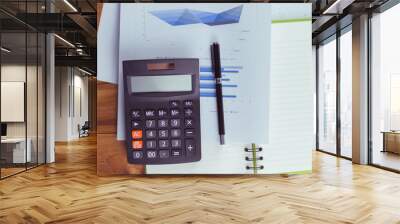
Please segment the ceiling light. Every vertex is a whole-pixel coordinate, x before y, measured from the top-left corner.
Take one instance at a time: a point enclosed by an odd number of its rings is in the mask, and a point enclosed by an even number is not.
[[[326,15],[327,14],[342,14],[344,9],[346,8],[354,2],[356,0],[337,0],[326,9],[324,11],[322,14]]]
[[[93,75],[89,72],[78,67],[78,71],[79,70],[84,73],[90,76],[91,76]]]
[[[64,3],[68,5],[74,12],[78,12],[78,11],[68,0],[64,0]]]
[[[1,47],[1,49],[0,47],[1,51],[3,51],[7,53],[10,53],[12,51],[4,47]]]
[[[58,38],[58,39],[62,41],[66,44],[73,48],[75,48],[75,45],[74,45],[70,42],[60,36],[56,34],[53,35]]]

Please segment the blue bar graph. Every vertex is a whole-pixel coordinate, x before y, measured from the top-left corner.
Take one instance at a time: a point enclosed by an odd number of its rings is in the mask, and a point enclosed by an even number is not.
[[[221,68],[221,72],[224,73],[239,73],[239,69],[240,70],[244,67],[240,66],[224,66],[222,67]],[[200,73],[205,72],[213,72],[212,67],[205,66],[201,66],[203,67],[200,67]]]
[[[224,70],[222,71],[223,75],[225,73],[239,73],[239,71],[237,70]]]
[[[200,83],[200,89],[215,89],[215,83]],[[238,86],[239,85],[229,84],[224,85],[223,83],[222,87],[229,88],[229,87],[233,88],[237,88]]]
[[[200,69],[200,96],[203,97],[216,97],[215,88],[215,82],[211,82],[215,80],[215,78],[213,74],[212,67],[208,66],[201,66]],[[236,74],[239,74],[240,72],[243,68],[242,66],[223,66],[221,67],[222,77],[224,78],[220,79],[223,81],[222,86],[224,88],[238,88],[238,85],[233,81],[237,78]],[[223,94],[224,99],[225,98],[236,98],[238,97],[234,94]]]
[[[213,92],[200,92],[200,97],[216,97],[216,94]],[[234,95],[223,95],[224,98],[236,98],[236,96]]]
[[[216,79],[212,76],[202,76],[201,74],[200,79],[200,81],[213,81]],[[231,80],[227,78],[223,78],[220,80],[225,81],[229,81]]]

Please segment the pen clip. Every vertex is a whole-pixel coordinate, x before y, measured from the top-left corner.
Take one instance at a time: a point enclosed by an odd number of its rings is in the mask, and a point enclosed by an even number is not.
[[[219,44],[216,42],[214,42],[211,46],[212,64],[212,69],[214,73],[215,78],[221,78],[221,68],[220,55],[220,51]]]

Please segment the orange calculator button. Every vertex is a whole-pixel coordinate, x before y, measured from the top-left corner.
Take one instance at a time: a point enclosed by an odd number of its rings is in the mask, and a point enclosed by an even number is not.
[[[131,135],[132,133],[132,138],[135,139],[141,139],[143,135],[143,134],[142,130],[132,130]]]
[[[135,150],[139,150],[143,148],[143,141],[141,140],[136,140],[132,141],[132,148]]]

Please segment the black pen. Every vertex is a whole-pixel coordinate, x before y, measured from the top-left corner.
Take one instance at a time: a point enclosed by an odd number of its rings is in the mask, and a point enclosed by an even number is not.
[[[211,54],[213,69],[216,85],[216,96],[217,106],[218,122],[218,126],[220,138],[220,143],[221,145],[225,144],[225,138],[224,115],[223,100],[222,87],[221,76],[222,78],[221,71],[220,51],[219,44],[215,42],[211,45]]]

